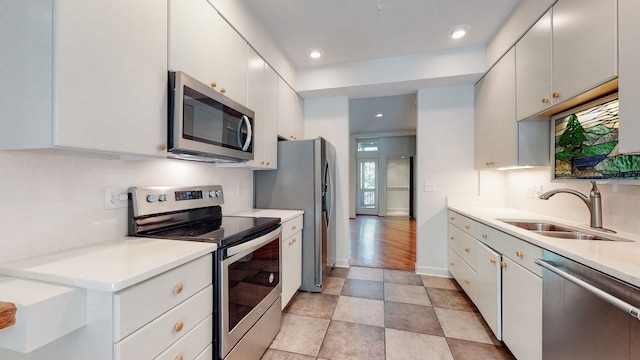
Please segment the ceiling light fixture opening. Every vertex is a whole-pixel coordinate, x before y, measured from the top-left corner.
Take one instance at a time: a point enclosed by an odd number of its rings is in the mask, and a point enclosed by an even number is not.
[[[309,49],[308,52],[309,56],[313,59],[317,59],[321,57],[323,53],[321,49]]]
[[[458,25],[452,29],[450,34],[453,39],[459,39],[465,36],[468,32],[470,28],[469,25]]]

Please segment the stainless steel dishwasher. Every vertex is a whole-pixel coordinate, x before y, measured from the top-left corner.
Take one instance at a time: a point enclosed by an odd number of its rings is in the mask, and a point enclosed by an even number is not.
[[[543,267],[543,360],[594,359],[640,359],[640,317],[638,307],[640,303],[640,289],[616,279],[584,265],[545,250],[542,259],[535,260],[537,264]]]

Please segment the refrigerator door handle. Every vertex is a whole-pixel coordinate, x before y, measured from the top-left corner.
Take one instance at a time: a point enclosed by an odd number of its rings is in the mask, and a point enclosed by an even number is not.
[[[331,181],[331,177],[330,170],[329,161],[328,158],[325,162],[324,176],[323,187],[323,198],[324,208],[323,210],[324,218],[327,229],[329,229],[332,224],[330,224],[331,213],[333,206],[333,198],[331,195],[333,192]]]

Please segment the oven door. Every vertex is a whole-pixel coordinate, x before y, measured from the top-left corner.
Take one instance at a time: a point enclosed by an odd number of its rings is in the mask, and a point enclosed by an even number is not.
[[[221,357],[225,358],[233,348],[275,302],[281,294],[280,272],[281,268],[281,225],[277,229],[263,236],[219,251],[219,316],[219,342]]]

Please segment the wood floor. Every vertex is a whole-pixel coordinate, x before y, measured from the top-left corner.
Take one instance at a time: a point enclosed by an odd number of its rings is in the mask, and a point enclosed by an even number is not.
[[[416,237],[415,220],[407,216],[394,216],[384,217],[360,215],[350,221],[350,264],[356,266],[374,267],[388,269],[415,271],[416,255]]]

